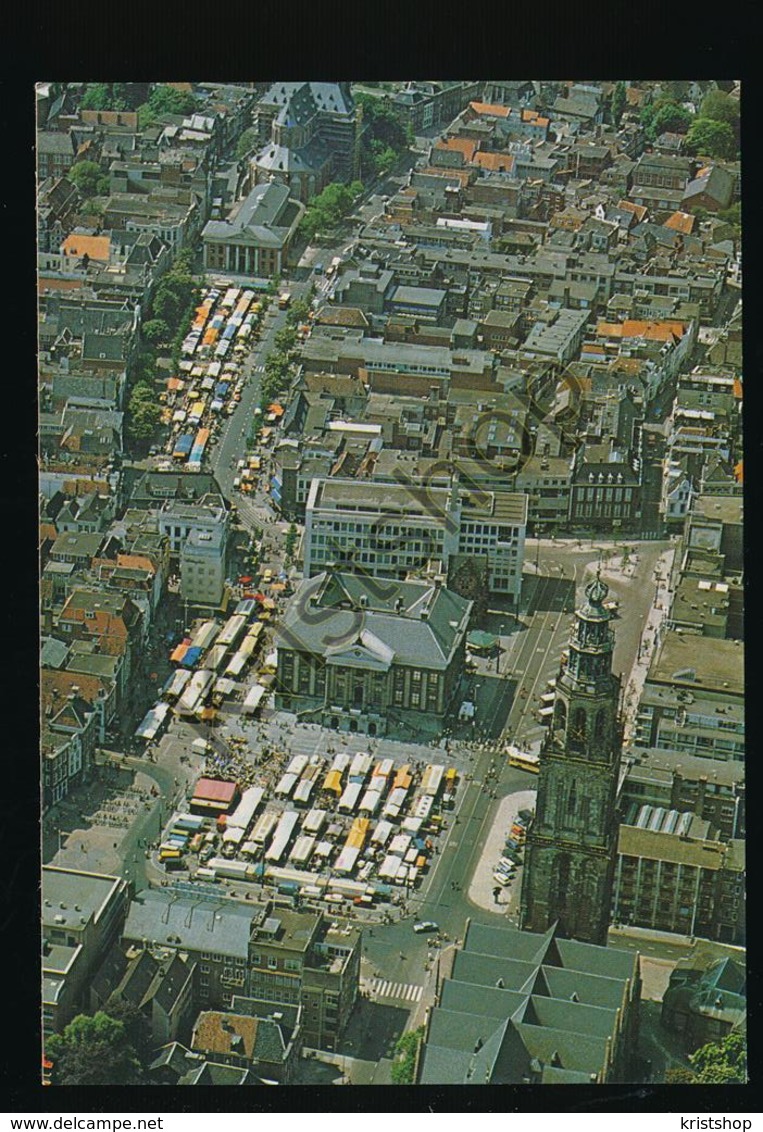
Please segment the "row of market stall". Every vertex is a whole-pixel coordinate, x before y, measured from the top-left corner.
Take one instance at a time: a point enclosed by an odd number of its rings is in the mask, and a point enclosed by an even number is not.
[[[150,710],[136,731],[136,737],[149,741],[156,737],[172,713],[185,718],[210,719],[210,713],[241,690],[241,680],[262,649],[265,627],[262,616],[271,617],[266,605],[274,606],[273,600],[261,596],[261,604],[252,599],[240,602],[231,616],[222,624],[215,619],[202,621],[191,636],[184,638],[170,653],[170,661],[178,666],[165,683],[159,700]],[[276,658],[274,654],[262,660],[257,682],[247,690],[241,709],[249,715],[258,709],[272,682]]]
[[[264,306],[254,290],[231,287],[224,292],[211,286],[203,292],[202,301],[195,311],[191,327],[181,346],[182,359],[179,363],[179,374],[168,379],[166,391],[161,396],[164,406],[162,417],[163,423],[170,426],[171,434],[166,450],[172,461],[190,471],[200,470],[207,446],[219,427],[222,412],[232,413],[241,395],[243,379],[241,365],[261,318]]]
[[[202,859],[196,874],[202,878],[274,879],[278,884],[289,883],[331,891],[333,880],[348,880],[364,889],[368,884],[413,887],[427,868],[443,820],[442,809],[454,803],[457,771],[435,763],[420,770],[408,764],[396,768],[392,759],[374,760],[370,754],[340,752],[330,761],[320,756],[294,755],[268,801],[264,787],[256,784],[241,792],[238,783],[206,776],[199,779],[190,802],[191,815],[211,821],[214,830],[211,840],[194,844]]]

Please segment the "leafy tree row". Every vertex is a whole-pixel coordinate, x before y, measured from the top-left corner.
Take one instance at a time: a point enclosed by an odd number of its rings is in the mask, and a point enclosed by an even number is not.
[[[86,85],[81,104],[82,109],[97,110],[126,111],[136,109],[136,100],[135,91],[132,84],[115,82],[113,83],[90,83]]]
[[[313,239],[316,235],[335,227],[343,217],[349,213],[362,190],[362,182],[356,181],[348,185],[332,182],[318,195],[311,200],[300,223],[300,231],[308,241]]]
[[[388,172],[402,153],[412,145],[414,138],[412,127],[386,98],[378,98],[372,95],[357,93],[355,102],[362,107],[363,117],[363,130],[361,138],[361,163],[364,170],[370,170],[377,176]]]
[[[155,382],[157,374],[157,357],[160,350],[170,350],[175,369],[179,360],[181,344],[189,321],[199,300],[199,292],[191,271],[193,254],[189,249],[182,249],[178,254],[172,267],[160,280],[146,313],[147,317],[142,326],[142,345],[133,370],[127,408],[127,433],[132,440],[145,443],[153,436],[161,418],[161,408],[156,397]]]
[[[391,1070],[391,1076],[393,1084],[413,1084],[417,1053],[419,1047],[423,1039],[424,1029],[423,1026],[413,1031],[403,1034],[396,1044],[395,1049],[395,1056]]]

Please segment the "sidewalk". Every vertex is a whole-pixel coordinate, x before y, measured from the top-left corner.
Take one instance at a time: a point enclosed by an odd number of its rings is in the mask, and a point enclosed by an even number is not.
[[[667,588],[676,548],[672,547],[659,557],[655,572],[661,580],[654,581],[656,588],[655,600],[649,612],[643,632],[638,654],[634,663],[625,689],[623,714],[624,718],[624,746],[628,746],[633,740],[639,701],[654,653],[659,644],[662,626],[668,612],[669,596]]]

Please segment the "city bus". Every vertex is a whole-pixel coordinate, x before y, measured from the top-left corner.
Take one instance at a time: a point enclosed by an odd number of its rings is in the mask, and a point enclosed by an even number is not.
[[[511,766],[537,774],[539,771],[539,756],[535,754],[521,752],[517,747],[509,746],[507,750],[509,767]]]

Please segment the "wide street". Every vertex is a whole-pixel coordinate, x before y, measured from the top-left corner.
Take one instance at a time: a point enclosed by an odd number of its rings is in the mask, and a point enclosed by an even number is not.
[[[286,325],[287,311],[278,310],[277,302],[272,302],[264,317],[261,335],[245,361],[243,369],[245,379],[240,402],[223,427],[216,443],[210,454],[210,469],[214,474],[225,498],[234,504],[244,525],[251,531],[260,529],[273,519],[273,512],[266,503],[248,499],[233,488],[233,482],[237,475],[237,462],[246,453],[249,437],[255,417],[254,410],[259,406],[262,374],[267,356],[275,347],[275,335]],[[309,289],[306,283],[290,282],[284,284],[294,298],[302,298]]]
[[[602,556],[602,575],[610,587],[610,597],[620,603],[619,616],[611,622],[615,633],[614,667],[626,681],[639,650],[643,630],[654,596],[653,569],[670,542],[626,542],[628,556],[612,544],[546,539],[529,541],[526,554],[527,570],[519,621],[503,610],[488,614],[486,627],[500,637],[501,649],[497,656],[481,659],[473,678],[480,732],[486,730],[484,749],[474,752],[470,780],[462,779],[455,813],[448,816],[447,836],[422,887],[408,899],[407,916],[395,923],[377,926],[365,937],[365,973],[399,985],[401,1005],[410,1011],[417,1003],[406,997],[406,984],[422,984],[427,977],[428,953],[427,935],[412,932],[415,920],[433,920],[451,939],[462,938],[467,917],[483,922],[498,922],[506,912],[492,913],[474,906],[466,893],[500,800],[508,794],[537,787],[536,776],[509,766],[502,749],[508,741],[537,750],[545,729],[535,717],[548,680],[558,673],[560,657],[567,644],[575,610]]]

